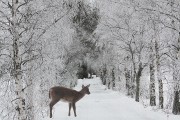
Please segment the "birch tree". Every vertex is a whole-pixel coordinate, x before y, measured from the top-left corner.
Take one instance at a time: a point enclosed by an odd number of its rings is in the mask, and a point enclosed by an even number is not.
[[[18,114],[18,118],[16,119],[21,120],[26,120],[25,105],[25,94],[23,90],[23,83],[21,69],[21,57],[19,52],[20,50],[20,34],[18,28],[20,26],[16,26],[18,25],[18,16],[17,11],[19,6],[19,2],[17,0],[13,0],[12,3],[12,19],[11,30],[13,38],[12,37],[13,41],[13,62],[14,70],[15,86],[15,92],[17,96],[16,107],[17,112]]]
[[[155,83],[155,64],[154,59],[155,61],[154,54],[154,44],[152,43],[154,43],[152,40],[150,47],[150,66],[149,64],[150,68],[150,105],[152,106],[156,106],[156,95],[155,90],[156,92]]]
[[[40,76],[36,76],[37,69],[42,63],[42,58],[46,55],[42,55],[43,37],[44,33],[50,32],[48,30],[53,27],[65,16],[69,13],[69,9],[63,10],[65,11],[59,11],[60,8],[62,10],[62,6],[59,6],[58,10],[53,4],[61,5],[62,2],[62,1],[50,4],[49,1],[33,1],[29,0],[25,1],[21,0],[4,1],[2,0],[1,3],[3,9],[0,9],[0,14],[1,16],[0,23],[2,30],[4,39],[9,40],[6,46],[8,51],[3,51],[5,56],[9,56],[9,63],[12,59],[12,67],[11,64],[8,73],[13,77],[14,81],[13,88],[12,88],[15,92],[15,96],[11,90],[11,94],[12,98],[9,98],[9,101],[12,102],[12,106],[15,109],[8,110],[13,112],[6,112],[6,110],[3,110],[4,119],[14,119],[23,120],[32,119],[30,120],[36,119],[38,115],[33,111],[38,111],[36,110],[40,108],[35,108],[34,105],[37,105],[38,100],[34,104],[35,99],[32,90],[36,91],[35,80]],[[45,20],[44,18],[50,15],[49,13],[53,11],[53,10],[57,12],[57,16],[51,17]],[[36,81],[38,86],[40,81]],[[12,48],[11,46],[12,43]]]
[[[101,12],[104,14],[106,13],[106,15],[102,16],[102,20],[100,25],[103,23],[101,30],[105,30],[100,34],[106,34],[108,39],[103,39],[104,41],[106,40],[109,42],[116,41],[113,50],[117,44],[118,48],[117,51],[121,51],[121,57],[117,58],[122,62],[114,62],[117,64],[121,64],[121,70],[125,72],[124,83],[128,83],[124,86],[126,86],[128,90],[130,81],[135,85],[136,89],[132,90],[138,95],[138,87],[140,82],[138,76],[144,76],[148,73],[150,76],[150,84],[148,80],[150,95],[150,106],[156,106],[156,91],[159,90],[157,95],[159,102],[159,109],[169,109],[174,106],[173,114],[178,114],[177,107],[175,107],[179,101],[177,99],[179,88],[179,61],[178,63],[179,57],[179,21],[179,0],[147,0],[143,1],[137,0],[121,1],[115,0],[111,1],[107,0],[106,2],[100,1],[103,4],[101,4],[104,8],[103,10],[109,12]],[[168,105],[167,105],[164,97],[168,97],[174,96],[174,105],[172,106],[172,100],[169,101]],[[146,74],[143,74],[143,69],[138,69],[148,65],[148,70],[145,70]],[[142,51],[145,53],[140,53],[138,49],[140,49],[142,44],[144,46]],[[157,80],[158,86],[158,90],[154,87]],[[108,62],[104,60],[104,64],[108,67]],[[165,91],[164,87],[168,88],[168,93]],[[171,86],[173,86],[174,92],[171,91]],[[148,59],[143,59],[144,55]],[[126,62],[132,64],[125,65]],[[107,43],[104,42],[104,43],[107,48]],[[113,55],[119,55],[118,52]],[[110,8],[107,6],[115,6]],[[130,61],[125,58],[130,58]],[[131,93],[127,90],[129,95]],[[138,72],[142,73],[138,75]],[[108,74],[106,74],[108,79]],[[142,82],[147,82],[146,80]],[[148,43],[152,43],[151,45]],[[165,83],[169,86],[165,85]],[[167,94],[167,96],[163,96]],[[136,82],[136,84],[133,83]],[[138,96],[137,99],[138,102]]]
[[[159,43],[159,38],[157,34],[157,38],[155,40],[155,49],[156,63],[157,77],[158,82],[159,94],[159,108],[162,109],[164,108],[164,101],[163,88],[162,73],[160,60],[160,56]]]

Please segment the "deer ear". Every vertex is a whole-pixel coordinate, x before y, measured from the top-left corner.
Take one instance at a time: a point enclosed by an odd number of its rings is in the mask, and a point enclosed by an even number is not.
[[[91,86],[89,85],[91,84],[87,85],[87,87]]]
[[[86,86],[82,85],[82,89],[83,88]]]

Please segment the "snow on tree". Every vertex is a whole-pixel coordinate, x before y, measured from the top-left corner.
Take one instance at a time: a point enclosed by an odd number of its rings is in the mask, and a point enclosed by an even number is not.
[[[48,97],[48,91],[50,87],[59,85],[71,88],[75,86],[78,78],[87,78],[89,73],[91,78],[93,73],[101,78],[102,83],[109,89],[118,90],[133,98],[138,102],[142,102],[145,106],[149,104],[143,101],[150,101],[151,106],[156,106],[166,111],[172,111],[173,114],[179,114],[179,93],[180,83],[179,79],[180,73],[179,55],[180,51],[180,33],[179,26],[180,21],[179,10],[179,0],[120,0],[99,0],[95,1],[81,0],[56,0],[52,1],[46,0],[0,0],[0,85],[0,96],[2,105],[0,109],[0,119],[6,120],[13,119],[23,120],[27,119],[34,120],[42,118],[47,116],[49,98]],[[156,97],[158,100],[156,104]]]

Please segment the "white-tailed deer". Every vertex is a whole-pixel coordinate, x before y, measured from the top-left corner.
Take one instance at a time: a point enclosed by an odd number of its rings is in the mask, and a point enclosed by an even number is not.
[[[61,101],[69,103],[69,111],[68,116],[70,116],[70,111],[72,106],[74,111],[74,115],[75,117],[77,116],[76,113],[76,107],[75,103],[85,96],[85,94],[90,94],[89,90],[89,86],[91,85],[83,86],[85,85],[82,85],[82,89],[79,91],[73,90],[68,88],[62,87],[56,86],[58,87],[52,87],[49,92],[49,96],[51,99],[51,101],[49,105],[50,109],[50,118],[52,118],[52,109],[55,104],[59,101]]]

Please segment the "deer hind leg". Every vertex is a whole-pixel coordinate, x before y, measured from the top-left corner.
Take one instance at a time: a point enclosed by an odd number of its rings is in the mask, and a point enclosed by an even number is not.
[[[72,104],[70,102],[69,105],[69,111],[68,116],[70,116],[70,113]]]
[[[76,113],[76,108],[75,103],[72,103],[73,108],[74,112],[74,116],[76,117],[77,116]]]
[[[50,109],[50,118],[52,118],[52,109],[55,104],[60,100],[58,99],[54,99],[56,100],[52,100],[49,105]]]

